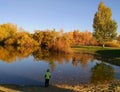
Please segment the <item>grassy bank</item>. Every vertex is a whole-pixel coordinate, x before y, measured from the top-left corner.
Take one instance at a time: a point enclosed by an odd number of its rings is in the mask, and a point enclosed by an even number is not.
[[[88,53],[93,54],[96,58],[104,61],[107,62],[120,66],[120,48],[106,47],[104,48],[96,46],[73,46],[72,49],[74,53],[82,53],[80,52],[84,53]]]
[[[120,48],[106,47],[103,48],[99,46],[73,46],[71,47],[74,53],[78,53],[82,51],[90,53],[97,53],[95,52],[99,51],[112,50],[113,51],[118,50],[119,52]],[[109,52],[108,54],[110,54]]]

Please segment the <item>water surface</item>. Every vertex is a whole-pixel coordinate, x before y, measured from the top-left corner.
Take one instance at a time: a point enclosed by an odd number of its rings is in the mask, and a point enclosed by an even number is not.
[[[71,85],[82,84],[93,82],[101,81],[101,82],[106,80],[107,81],[116,79],[120,79],[120,67],[116,65],[113,65],[105,62],[101,60],[97,60],[94,55],[83,53],[76,54],[72,55],[58,54],[54,54],[45,50],[43,52],[41,49],[35,48],[25,48],[17,47],[19,48],[9,47],[0,47],[0,54],[1,52],[0,59],[0,83],[3,84],[8,84],[27,85],[44,85],[44,75],[47,69],[49,68],[51,72],[51,78],[50,83],[53,84],[67,84]]]

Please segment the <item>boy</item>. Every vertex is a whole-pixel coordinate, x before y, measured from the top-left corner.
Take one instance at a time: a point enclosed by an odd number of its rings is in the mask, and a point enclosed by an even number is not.
[[[49,85],[49,81],[51,77],[51,74],[49,69],[48,68],[45,74],[45,87],[48,87]]]

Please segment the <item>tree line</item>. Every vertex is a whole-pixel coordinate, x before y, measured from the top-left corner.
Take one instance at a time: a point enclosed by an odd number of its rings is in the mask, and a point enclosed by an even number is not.
[[[88,32],[89,31],[81,32],[79,30],[75,30],[72,32],[65,33],[62,29],[60,32],[59,32],[54,29],[52,30],[43,30],[45,31],[38,30],[34,30],[36,31],[32,34],[23,30],[24,29],[20,29],[18,30],[17,26],[13,24],[9,23],[5,24],[1,24],[0,27],[0,44],[3,45],[7,45],[20,46],[31,47],[36,46],[40,46],[42,48],[57,52],[68,52],[70,51],[70,47],[73,45],[86,45],[93,44],[91,39],[92,37],[92,33]],[[87,39],[86,37],[87,34]]]

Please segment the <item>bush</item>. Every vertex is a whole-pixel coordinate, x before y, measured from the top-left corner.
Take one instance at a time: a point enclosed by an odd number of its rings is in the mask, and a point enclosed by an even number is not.
[[[105,46],[110,47],[120,47],[120,43],[119,45],[116,41],[111,41],[113,42],[107,42],[106,41]]]

